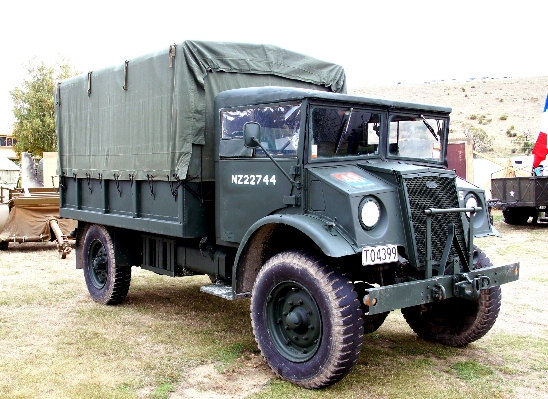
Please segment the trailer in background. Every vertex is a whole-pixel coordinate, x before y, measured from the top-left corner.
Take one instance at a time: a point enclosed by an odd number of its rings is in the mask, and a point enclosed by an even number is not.
[[[7,189],[0,186],[0,250],[7,250],[10,243],[41,242],[56,240],[60,257],[64,259],[71,250],[71,246],[69,242],[70,233],[77,227],[77,221],[61,218],[59,214],[59,193],[57,188],[51,188]]]
[[[532,216],[534,224],[539,221],[544,221],[544,213],[548,204],[548,176],[528,176],[524,177],[492,178],[491,182],[492,198],[488,204],[492,207],[502,211],[505,222],[512,225],[525,225]]]

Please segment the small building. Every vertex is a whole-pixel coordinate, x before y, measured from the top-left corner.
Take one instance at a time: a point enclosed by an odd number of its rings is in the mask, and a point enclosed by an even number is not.
[[[17,156],[15,152],[13,147],[16,143],[16,139],[14,138],[9,134],[3,134],[5,135],[0,135],[0,157],[5,157],[11,160],[17,160]]]

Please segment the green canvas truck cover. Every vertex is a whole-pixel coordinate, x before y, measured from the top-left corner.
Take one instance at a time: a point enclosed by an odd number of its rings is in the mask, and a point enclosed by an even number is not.
[[[185,179],[190,174],[203,180],[214,180],[213,152],[214,142],[214,98],[219,92],[233,88],[272,86],[301,87],[342,93],[346,91],[345,73],[341,66],[269,45],[191,41],[185,41],[160,51],[133,59],[115,66],[92,71],[60,82],[55,92],[56,106],[56,126],[59,143],[59,173],[69,176],[125,180],[164,180]]]

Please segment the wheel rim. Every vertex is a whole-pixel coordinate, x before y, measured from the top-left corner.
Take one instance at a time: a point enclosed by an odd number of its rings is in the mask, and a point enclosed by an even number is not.
[[[94,287],[98,289],[102,289],[105,285],[107,280],[108,274],[108,259],[105,248],[99,240],[95,240],[90,244],[89,259],[88,261],[90,266],[89,271],[90,279]]]
[[[283,282],[274,287],[267,297],[266,314],[268,329],[272,341],[279,353],[287,359],[294,362],[304,362],[312,358],[320,345],[322,334],[322,325],[321,316],[318,305],[310,293],[300,284],[296,282]]]

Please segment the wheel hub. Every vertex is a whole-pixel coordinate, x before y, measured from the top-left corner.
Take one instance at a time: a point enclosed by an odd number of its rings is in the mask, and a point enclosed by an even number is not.
[[[322,328],[321,316],[317,303],[307,290],[300,284],[296,282],[285,282],[276,286],[268,296],[267,309],[267,320],[272,341],[282,355],[290,361],[303,362],[311,358],[317,350],[320,344]]]
[[[288,315],[286,319],[286,323],[290,330],[294,331],[298,331],[307,330],[310,323],[309,319],[308,319],[306,310],[302,307],[295,307]]]
[[[108,258],[104,247],[100,241],[96,240],[91,245],[89,254],[89,258],[91,266],[89,274],[93,285],[98,289],[103,288],[106,283],[108,275],[107,269],[108,267]]]

